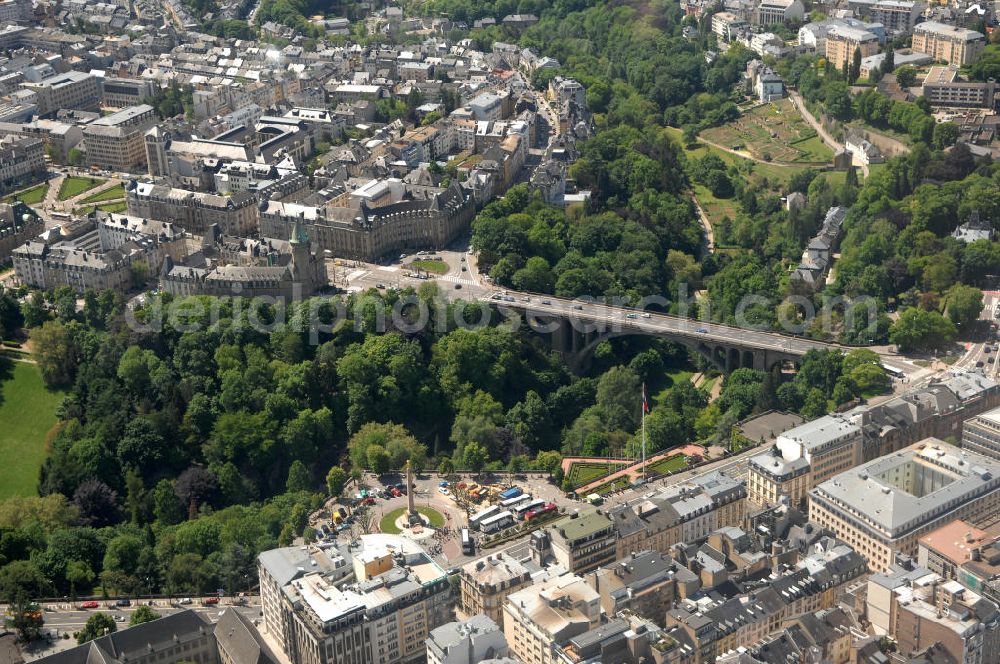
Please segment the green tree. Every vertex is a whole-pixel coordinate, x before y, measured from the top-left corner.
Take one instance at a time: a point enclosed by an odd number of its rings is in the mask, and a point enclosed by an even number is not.
[[[83,587],[89,588],[95,578],[95,574],[89,564],[80,560],[72,560],[67,563],[65,575],[66,579],[70,584],[70,595],[71,601],[76,602],[76,592],[78,588]]]
[[[296,459],[291,465],[289,469],[286,484],[286,490],[290,492],[309,491],[313,488],[313,484],[311,474],[306,466],[300,460]]]
[[[903,65],[896,70],[895,74],[897,82],[902,88],[909,88],[914,86],[916,82],[917,73],[915,68],[910,65]]]
[[[372,444],[367,447],[366,453],[367,467],[370,471],[380,475],[388,472],[391,468],[391,459],[389,453],[382,445],[376,444]],[[399,471],[399,468],[394,469]]]
[[[140,605],[132,614],[130,619],[129,626],[134,626],[159,619],[161,615],[148,606],[144,605]]]
[[[470,441],[465,447],[463,454],[463,464],[465,468],[476,473],[481,472],[489,460],[486,449],[474,441]]]
[[[24,643],[29,643],[39,638],[44,624],[43,612],[38,604],[32,601],[30,595],[20,590],[13,598],[9,610],[10,615],[9,624],[16,632],[20,641]]]
[[[156,485],[153,491],[153,511],[155,519],[162,525],[173,525],[183,520],[185,511],[175,491],[174,484],[171,480],[161,479]]]
[[[940,349],[953,341],[957,333],[954,323],[937,312],[911,307],[903,311],[898,319],[891,326],[889,336],[890,342],[897,345],[900,351]]]
[[[811,388],[806,395],[805,401],[800,411],[801,414],[808,419],[814,419],[820,417],[828,412],[828,405],[827,398],[819,388]]]
[[[961,284],[956,284],[947,291],[945,298],[946,311],[949,319],[959,329],[963,329],[978,319],[983,310],[983,292],[977,288]]]
[[[79,359],[76,344],[67,326],[60,322],[54,321],[46,321],[40,328],[36,328],[31,331],[31,338],[34,350],[33,357],[37,363],[46,384],[50,387],[66,387],[71,384],[75,376]]]
[[[597,404],[603,413],[607,427],[612,430],[622,430],[631,432],[637,429],[641,404],[641,382],[634,370],[628,367],[618,366],[610,369],[601,376],[597,388]]]
[[[90,616],[83,627],[78,634],[77,638],[78,644],[83,644],[110,633],[114,633],[117,629],[117,625],[111,616],[101,611]]]
[[[346,472],[341,466],[332,466],[326,477],[326,483],[328,494],[332,497],[336,497],[340,495],[344,488],[348,477]]]

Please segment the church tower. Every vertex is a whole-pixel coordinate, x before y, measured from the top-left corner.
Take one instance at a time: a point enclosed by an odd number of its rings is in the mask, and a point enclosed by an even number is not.
[[[290,268],[293,281],[300,282],[312,282],[310,239],[300,219],[296,219],[292,227],[289,239],[292,254]]]

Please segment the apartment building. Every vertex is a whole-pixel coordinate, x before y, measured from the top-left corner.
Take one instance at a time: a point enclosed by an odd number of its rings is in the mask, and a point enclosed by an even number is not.
[[[710,533],[721,527],[728,526],[742,526],[745,515],[745,506],[747,491],[744,483],[718,471],[714,471],[694,478],[685,483],[669,487],[656,494],[654,498],[667,502],[677,514],[680,522],[679,542],[694,542],[707,538]]]
[[[258,211],[256,197],[248,192],[238,192],[225,196],[137,181],[126,182],[126,200],[129,212],[133,215],[171,222],[193,234],[204,235],[212,225],[218,225],[224,234],[241,237],[258,235]],[[280,239],[291,238],[290,232]],[[276,237],[265,232],[264,237]]]
[[[663,553],[667,553],[673,545],[681,540],[680,516],[667,500],[651,498],[632,503],[616,506],[608,510],[607,514],[614,526],[616,548],[615,559],[621,559],[632,553],[648,549]]]
[[[912,41],[912,50],[928,54],[937,60],[960,66],[971,64],[981,55],[985,48],[986,43],[985,36],[981,33],[971,30],[933,21],[927,21],[914,26]]]
[[[464,565],[459,575],[461,592],[461,609],[465,615],[483,614],[499,625],[503,620],[503,606],[508,595],[532,583],[530,571],[519,560],[500,552]]]
[[[261,553],[258,560],[264,623],[287,657],[296,664],[398,664],[423,661],[427,655],[426,641],[431,631],[450,621],[453,601],[446,573],[415,543],[403,537],[386,534],[363,535],[353,542],[324,547],[278,549]]]
[[[964,664],[983,664],[996,661],[1000,640],[1000,616],[997,605],[955,581],[948,581],[937,574],[910,561],[892,567],[884,574],[874,574],[869,578],[867,586],[867,615],[876,634],[889,636],[895,640],[898,653],[905,658],[934,648],[936,661],[960,662]]]
[[[35,102],[38,106],[38,114],[43,117],[50,115],[61,109],[69,109],[89,111],[99,111],[100,92],[97,79],[93,75],[77,71],[70,71],[34,82],[28,81],[20,83],[21,87],[36,93]]]
[[[961,444],[962,448],[990,458],[1000,460],[1000,409],[993,409],[964,421]]]
[[[804,504],[806,493],[818,484],[851,467],[891,453],[926,437],[962,437],[962,421],[995,406],[1000,398],[996,383],[979,372],[954,371],[928,385],[872,407],[860,406],[848,412],[831,414],[788,430],[779,436],[771,450],[749,459],[747,483],[750,503],[756,506],[774,505],[784,500],[795,506]]]
[[[877,36],[873,33],[863,29],[842,25],[835,25],[828,31],[826,39],[825,54],[828,62],[838,70],[842,69],[846,63],[850,65],[853,61],[855,51],[860,49],[862,58],[876,54],[879,50],[879,41]]]
[[[935,66],[930,69],[925,77],[922,88],[924,98],[929,102],[932,107],[972,109],[997,109],[997,84],[995,80],[984,82],[974,82],[965,80],[959,75],[958,66],[951,65],[947,67]]]
[[[64,231],[60,226],[47,230],[36,238],[13,250],[12,255],[16,276],[20,283],[45,290],[67,285],[82,294],[86,289],[125,292],[145,284],[136,281],[138,275],[154,275],[166,257],[179,258],[187,253],[183,233],[171,224],[114,214],[101,213],[95,218],[72,225]]]
[[[781,626],[785,620],[835,606],[839,592],[867,572],[864,559],[848,545],[832,541],[818,543],[793,567],[777,571],[745,592],[730,597],[710,596],[683,600],[666,615],[667,635],[674,641],[666,657],[668,661],[683,664],[698,664],[714,662],[719,655],[762,640]]]
[[[589,509],[584,511],[570,514],[556,521],[548,528],[551,538],[552,552],[557,562],[567,571],[582,574],[611,563],[615,559],[616,549],[613,523],[603,511],[598,509]]]
[[[809,495],[809,518],[852,546],[867,558],[872,570],[887,571],[898,553],[916,556],[920,537],[955,519],[966,519],[975,523],[984,518],[995,518],[1000,507],[1000,462],[958,448],[936,439],[927,439],[897,453],[882,457],[840,474],[816,486]]]
[[[626,610],[656,622],[661,622],[677,596],[675,579],[677,566],[669,555],[650,550],[634,553],[586,575],[586,580],[600,596],[601,607],[606,615],[610,616]]]
[[[883,25],[889,34],[907,34],[912,30],[917,19],[922,13],[924,6],[922,2],[910,0],[879,0],[871,5],[870,14],[870,20]]]
[[[767,26],[781,24],[792,20],[801,21],[804,16],[804,6],[800,0],[760,0],[754,12],[754,26]]]
[[[13,190],[21,188],[36,181],[46,174],[45,156],[43,142],[35,138],[24,136],[7,135],[0,139],[0,194],[4,194]]]
[[[113,77],[105,77],[101,84],[101,103],[106,107],[121,109],[139,105],[154,97],[157,91],[157,85],[155,81],[147,79],[136,79]]]
[[[558,647],[565,645],[572,638],[598,627],[601,621],[599,594],[580,577],[573,574],[564,574],[512,593],[504,607],[504,631],[511,654],[525,664],[556,664]]]
[[[426,641],[426,664],[477,664],[482,661],[507,656],[508,646],[504,635],[497,623],[485,615],[477,614],[463,622],[450,622],[431,630]]]
[[[734,41],[741,34],[749,30],[749,23],[739,16],[731,12],[718,12],[712,15],[711,23],[712,31],[720,39],[726,42]]]
[[[666,648],[670,642],[658,624],[628,611],[624,611],[608,618],[607,622],[594,629],[570,639],[566,645],[558,649],[557,654],[559,664],[602,664],[606,662],[616,664],[662,664],[661,650]]]
[[[143,104],[134,106],[98,119],[83,128],[83,135],[87,164],[117,172],[146,171],[145,133],[157,123],[158,117],[152,106]]]

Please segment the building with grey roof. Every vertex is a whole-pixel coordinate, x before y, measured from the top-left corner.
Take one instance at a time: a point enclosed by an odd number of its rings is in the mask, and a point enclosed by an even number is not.
[[[599,596],[582,578],[573,574],[564,574],[512,593],[504,607],[504,631],[512,654],[527,664],[557,664],[557,649],[572,639],[596,628],[602,623]]]
[[[471,562],[463,566],[459,574],[461,589],[461,609],[468,615],[484,614],[498,624],[502,623],[503,605],[508,595],[531,583],[531,572],[527,566],[507,553],[499,552]]]
[[[145,133],[157,123],[158,117],[154,108],[146,104],[139,104],[100,118],[86,125],[82,131],[87,164],[119,172],[128,172],[133,170],[146,171]]]
[[[251,621],[234,608],[228,608],[221,613],[218,623],[214,625],[202,614],[192,610],[186,610],[107,634],[84,644],[35,660],[46,664],[162,664],[166,662],[191,662],[195,664],[277,664],[278,660],[270,650]]]
[[[552,552],[557,562],[566,570],[575,573],[585,573],[612,562],[616,552],[613,523],[601,509],[588,509],[580,512],[574,512],[552,523],[548,530],[551,536]]]
[[[503,632],[495,621],[482,614],[477,614],[462,622],[450,622],[431,630],[426,642],[426,656],[428,664],[477,664],[484,659],[503,657],[508,654],[508,647]]]
[[[897,554],[916,555],[919,537],[956,518],[975,522],[984,518],[994,518],[1000,509],[1000,462],[953,446],[936,439],[927,439],[901,451],[871,461],[823,482],[809,493],[809,518],[854,546],[867,557],[873,570],[887,570]]]
[[[712,662],[720,655],[763,639],[776,626],[786,619],[793,618],[807,612],[832,607],[838,591],[862,577],[868,571],[864,559],[848,545],[831,540],[814,546],[794,567],[780,569],[761,582],[748,586],[744,592],[729,596],[711,594],[683,600],[666,614],[666,633],[670,638],[666,661]]]
[[[670,556],[656,551],[642,551],[619,560],[610,565],[598,569],[586,575],[586,580],[600,595],[601,607],[607,616],[617,615],[620,611],[627,610],[655,621],[660,621],[665,613],[672,605],[676,596],[676,570],[678,566]]]
[[[16,277],[20,283],[36,288],[49,289],[67,286],[82,294],[86,289],[100,290],[109,289],[124,293],[143,284],[137,282],[137,275],[153,275],[165,259],[179,259],[187,253],[183,232],[169,223],[146,220],[117,214],[99,213],[75,224],[48,229],[36,238],[13,250],[12,254]]]

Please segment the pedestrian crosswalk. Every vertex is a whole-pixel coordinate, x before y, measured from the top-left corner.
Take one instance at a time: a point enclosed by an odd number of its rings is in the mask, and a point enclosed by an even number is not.
[[[457,283],[470,286],[474,286],[478,285],[476,281],[470,277],[466,277],[455,275],[449,275],[438,276],[438,280],[450,283]]]

